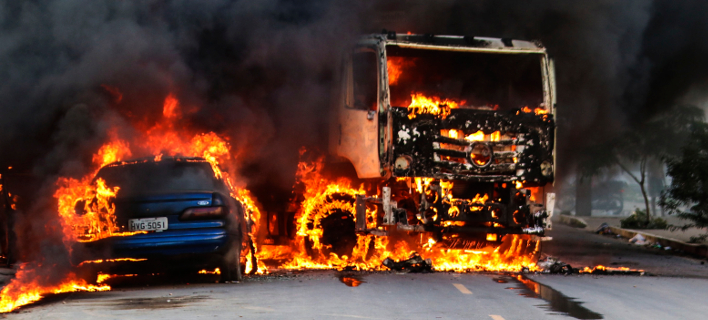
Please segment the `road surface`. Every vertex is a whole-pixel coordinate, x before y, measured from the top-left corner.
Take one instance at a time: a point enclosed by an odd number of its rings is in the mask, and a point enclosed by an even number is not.
[[[214,275],[195,275],[187,277],[140,276],[117,279],[112,283],[115,291],[95,293],[73,293],[54,296],[5,316],[9,319],[287,319],[522,319],[705,319],[708,311],[704,301],[708,294],[708,266],[705,261],[632,246],[624,240],[601,236],[557,224],[550,234],[555,240],[545,245],[544,254],[553,255],[577,267],[600,264],[645,269],[656,276],[545,275],[541,274],[518,275],[487,273],[452,273],[408,274],[392,272],[367,272],[305,271],[247,278],[244,282],[236,284],[218,284]]]
[[[94,293],[76,293],[57,296],[37,305],[23,309],[18,313],[6,315],[8,319],[277,319],[545,319],[599,318],[610,319],[705,319],[708,309],[704,301],[708,293],[708,280],[703,279],[636,276],[592,276],[530,275],[529,279],[544,285],[540,291],[548,301],[541,299],[524,284],[507,275],[438,273],[428,274],[402,274],[390,272],[368,273],[343,273],[332,271],[311,271],[276,277],[251,278],[239,284],[202,283],[198,284],[155,284],[156,279],[146,279],[154,284],[148,287],[141,283],[144,279],[134,278],[110,292]]]

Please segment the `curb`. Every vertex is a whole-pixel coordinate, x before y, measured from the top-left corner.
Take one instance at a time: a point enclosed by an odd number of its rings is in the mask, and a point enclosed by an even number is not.
[[[559,222],[566,225],[577,228],[586,228],[588,223],[581,218],[580,218],[573,216],[561,214],[562,215],[559,215],[560,219]]]
[[[636,230],[626,229],[610,226],[612,232],[626,238],[631,238],[640,233],[645,239],[651,242],[658,243],[663,247],[670,247],[676,250],[680,250],[684,252],[704,258],[708,258],[708,246],[701,244],[696,244],[686,243],[675,239],[667,238]]]

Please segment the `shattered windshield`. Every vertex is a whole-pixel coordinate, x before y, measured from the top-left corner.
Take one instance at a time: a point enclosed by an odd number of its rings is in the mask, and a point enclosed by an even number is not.
[[[205,162],[196,162],[164,160],[159,162],[145,162],[105,167],[100,170],[96,177],[104,179],[109,187],[120,187],[120,194],[136,194],[185,191],[194,190],[211,191],[217,188],[218,182],[209,163]]]
[[[416,99],[427,99],[446,104],[452,108],[468,108],[494,110],[506,110],[539,107],[543,101],[543,90],[541,62],[542,54],[510,54],[448,51],[404,48],[396,46],[387,46],[387,63],[391,101],[393,107],[408,107]]]

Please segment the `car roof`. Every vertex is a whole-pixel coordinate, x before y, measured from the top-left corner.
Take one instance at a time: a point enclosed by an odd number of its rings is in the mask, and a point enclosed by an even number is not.
[[[167,162],[171,161],[176,162],[186,162],[209,163],[206,159],[199,157],[168,156],[160,156],[156,157],[150,157],[136,158],[134,159],[117,161],[104,166],[104,167],[116,167],[134,164],[150,163]]]

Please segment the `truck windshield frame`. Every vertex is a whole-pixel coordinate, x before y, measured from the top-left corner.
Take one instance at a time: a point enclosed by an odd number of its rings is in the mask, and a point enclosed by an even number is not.
[[[433,100],[455,102],[459,108],[486,110],[517,110],[525,107],[532,108],[544,107],[545,96],[544,55],[536,52],[522,53],[483,52],[477,51],[450,51],[400,47],[396,45],[386,45],[387,68],[389,79],[390,104],[394,107],[408,107],[414,95],[422,95]]]

